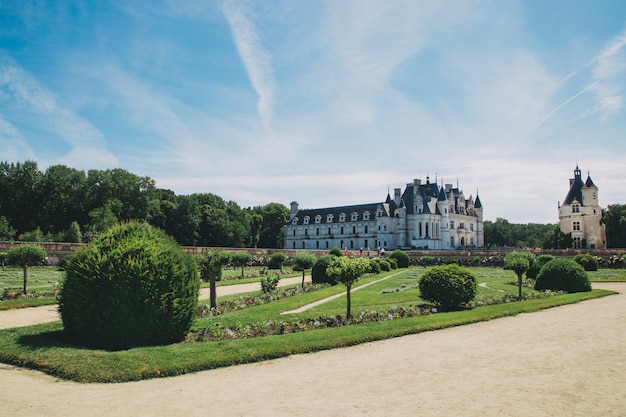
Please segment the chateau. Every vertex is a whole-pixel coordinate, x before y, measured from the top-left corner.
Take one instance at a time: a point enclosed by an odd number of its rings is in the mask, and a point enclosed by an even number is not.
[[[449,184],[439,186],[427,177],[426,182],[416,179],[407,185],[402,193],[400,188],[395,188],[393,199],[389,193],[383,202],[318,209],[299,209],[297,201],[291,203],[290,219],[284,229],[284,249],[296,249],[325,250],[335,247],[343,249],[369,251],[403,249],[452,249],[484,246],[483,207],[478,197],[466,199],[460,189]]]
[[[580,169],[577,164],[574,174],[574,178],[569,180],[570,186],[569,191],[562,204],[558,204],[560,228],[564,234],[571,234],[574,248],[606,249],[606,234],[605,225],[601,224],[602,214],[602,210],[598,202],[598,188],[593,182],[589,174],[585,182],[583,182]]]

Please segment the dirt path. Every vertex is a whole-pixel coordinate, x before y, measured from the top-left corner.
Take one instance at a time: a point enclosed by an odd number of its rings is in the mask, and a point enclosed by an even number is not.
[[[56,305],[49,305],[47,306],[0,311],[0,329],[23,326],[28,326],[58,320],[60,319]],[[217,293],[218,297],[222,296],[261,290],[260,283],[255,283],[230,285],[217,287]],[[285,278],[280,280],[279,286],[285,286],[297,284],[302,282],[302,277],[296,277],[292,278]],[[201,288],[199,296],[200,299],[208,299],[210,295],[209,288]],[[305,276],[305,282],[310,282],[311,276]]]
[[[222,417],[239,416],[423,416],[539,416],[624,417],[626,413],[626,283],[606,283],[593,286],[616,290],[622,294],[529,314],[319,353],[293,356],[277,360],[196,373],[179,377],[120,384],[79,384],[57,380],[34,371],[0,365],[0,415],[8,417],[48,416],[52,417],[95,416],[164,416],[217,415]]]

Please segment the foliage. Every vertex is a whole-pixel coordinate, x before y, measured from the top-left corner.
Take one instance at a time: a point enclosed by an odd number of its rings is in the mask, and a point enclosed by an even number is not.
[[[284,264],[287,259],[287,257],[284,253],[280,252],[275,252],[271,254],[267,264],[268,269],[275,270],[282,270]]]
[[[537,277],[535,285],[535,290],[542,290],[565,291],[569,293],[591,291],[591,284],[587,273],[582,266],[571,259],[561,258],[557,258],[544,265]]]
[[[503,247],[507,246],[512,247],[542,247],[548,235],[553,227],[551,224],[513,224],[502,218],[497,218],[495,222],[488,221],[484,221],[484,227],[485,245],[490,246]]]
[[[390,254],[388,258],[393,259],[397,261],[397,267],[402,268],[408,268],[409,266],[409,261],[410,263],[409,257],[407,253],[399,249],[396,249]]]
[[[262,292],[265,294],[269,294],[273,293],[276,289],[279,283],[280,279],[280,277],[276,275],[277,276],[269,276],[261,278],[260,283]]]
[[[145,223],[132,222],[115,226],[75,254],[66,269],[66,279],[59,293],[59,310],[64,326],[65,333],[69,340],[89,347],[114,350],[140,346],[168,344],[183,340],[191,325],[196,312],[199,287],[196,267],[191,258],[183,252],[174,240],[161,231]]]
[[[445,311],[457,309],[463,305],[473,300],[476,294],[476,278],[472,271],[455,264],[446,265],[433,267],[425,272],[419,282],[420,297],[439,306]]]
[[[8,220],[5,216],[0,216],[0,241],[11,241],[15,238],[16,231],[10,224]]]
[[[311,275],[313,284],[325,284],[336,285],[338,282],[327,274],[327,269],[333,259],[337,257],[337,256],[330,254],[319,257],[316,261],[312,268]]]
[[[562,232],[559,224],[555,224],[549,232],[545,239],[543,247],[546,248],[561,249],[565,249],[572,248],[573,240],[571,234],[566,234]]]
[[[530,269],[534,264],[536,259],[535,255],[529,252],[512,252],[508,253],[505,259],[505,269],[513,270],[516,274],[518,279],[518,298],[522,300],[522,275]]]
[[[333,247],[329,252],[330,255],[339,256],[337,257],[343,256],[343,251],[338,247]]]
[[[608,206],[607,209],[604,209],[602,215],[602,222],[606,227],[607,248],[626,248],[626,204],[613,204]]]
[[[526,272],[527,278],[535,280],[537,276],[542,267],[548,262],[556,258],[552,255],[547,254],[543,254],[538,256],[536,260],[529,268]]]
[[[299,268],[302,272],[302,287],[304,288],[305,275],[305,271],[312,268],[315,264],[317,258],[313,254],[309,252],[305,252],[301,251],[296,254],[293,259],[294,264],[294,268]]]
[[[12,247],[6,254],[6,261],[8,264],[22,267],[23,271],[23,293],[28,296],[28,267],[38,265],[44,262],[47,256],[46,251],[40,246],[32,244],[22,244]]]
[[[422,256],[419,261],[419,264],[423,266],[432,266],[436,264],[436,261],[434,257],[430,256]]]
[[[598,271],[598,260],[593,256],[589,254],[578,254],[574,256],[573,260],[579,264],[583,267],[585,271]]]
[[[351,306],[350,293],[351,287],[360,277],[369,272],[370,268],[368,259],[360,257],[356,258],[342,257],[335,257],[331,262],[326,271],[329,277],[345,285],[347,290],[346,292],[347,304],[346,317],[349,322],[351,318]]]
[[[241,278],[244,279],[244,268],[252,262],[253,258],[251,254],[247,252],[234,252],[231,256],[231,263],[236,267],[241,267]]]
[[[380,260],[378,259],[372,259],[369,261],[370,265],[370,273],[375,274],[379,274],[381,271],[381,267]]]
[[[231,262],[231,254],[222,250],[217,249],[213,250],[205,250],[195,259],[199,267],[202,280],[210,282],[210,301],[211,307],[215,308],[217,304],[217,300],[216,281],[221,280],[223,268],[226,265]]]

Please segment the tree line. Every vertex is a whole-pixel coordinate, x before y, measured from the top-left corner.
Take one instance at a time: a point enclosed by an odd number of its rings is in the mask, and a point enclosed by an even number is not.
[[[242,208],[236,202],[228,201],[212,193],[199,193],[188,195],[177,195],[171,190],[157,188],[153,179],[136,175],[123,169],[93,170],[84,171],[61,165],[54,165],[41,172],[34,160],[16,163],[0,162],[0,240],[81,242],[90,240],[118,222],[134,220],[144,221],[163,230],[176,239],[179,244],[187,246],[224,247],[283,248],[283,225],[288,221],[289,209],[281,203],[271,203],[261,206]]]
[[[152,178],[138,176],[123,169],[94,170],[84,171],[61,165],[54,165],[41,172],[34,160],[16,163],[0,162],[0,240],[83,242],[90,240],[118,222],[132,220],[144,221],[163,230],[184,246],[222,247],[283,248],[283,228],[289,217],[289,209],[281,203],[271,203],[261,206],[243,208],[212,193],[199,193],[188,195],[177,195],[171,190],[157,188]],[[484,222],[485,245],[489,247],[530,247],[563,249],[572,247],[571,236],[562,233],[558,224],[515,224],[501,218]],[[626,205],[614,204],[603,210],[603,222],[606,226],[608,248],[626,248]]]

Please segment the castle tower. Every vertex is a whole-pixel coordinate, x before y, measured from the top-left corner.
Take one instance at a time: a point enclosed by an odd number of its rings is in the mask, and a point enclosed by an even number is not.
[[[559,219],[561,231],[565,234],[571,234],[574,248],[592,249],[601,248],[606,248],[606,233],[605,226],[601,223],[602,215],[602,210],[598,202],[598,188],[593,182],[589,174],[585,182],[582,179],[581,171],[577,165],[574,174],[574,178],[569,180],[570,188],[563,202],[559,207]]]

